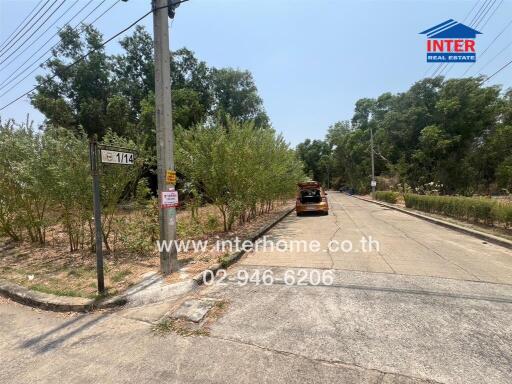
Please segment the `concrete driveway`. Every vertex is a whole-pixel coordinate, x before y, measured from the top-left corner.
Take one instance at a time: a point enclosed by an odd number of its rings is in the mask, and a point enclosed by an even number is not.
[[[251,383],[509,383],[512,376],[512,290],[511,277],[512,255],[510,251],[396,212],[333,192],[330,196],[331,214],[325,217],[289,217],[267,234],[273,240],[319,240],[321,252],[251,252],[227,271],[226,276],[195,292],[194,296],[224,300],[227,304],[226,312],[212,323],[209,336],[184,337],[173,333],[160,337],[150,333],[151,321],[162,316],[176,305],[174,301],[136,308],[71,317],[35,310],[0,300],[0,351],[2,364],[0,383],[59,382]],[[331,240],[352,240],[355,246],[363,235],[380,241],[380,249],[364,252],[322,251]],[[316,281],[314,271],[328,274],[332,279]]]

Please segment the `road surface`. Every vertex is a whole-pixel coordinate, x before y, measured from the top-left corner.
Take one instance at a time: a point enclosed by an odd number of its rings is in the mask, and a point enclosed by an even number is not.
[[[4,300],[0,301],[0,350],[2,362],[0,383],[60,382],[73,383],[105,382],[211,383],[509,383],[512,375],[512,252],[508,250],[400,213],[333,192],[329,194],[331,209],[330,216],[298,217],[292,214],[267,234],[271,240],[319,240],[320,252],[278,252],[270,249],[251,252],[228,271],[227,278],[200,289],[194,295],[225,300],[227,311],[212,323],[209,336],[186,337],[171,333],[162,337],[151,333],[151,324],[173,306],[172,302],[86,315],[69,316],[30,309]],[[351,252],[326,249],[333,240],[354,242]],[[362,236],[379,241],[379,249],[364,252],[359,243]],[[313,271],[330,274],[332,278],[317,282]],[[264,282],[258,278],[265,270],[267,278]]]

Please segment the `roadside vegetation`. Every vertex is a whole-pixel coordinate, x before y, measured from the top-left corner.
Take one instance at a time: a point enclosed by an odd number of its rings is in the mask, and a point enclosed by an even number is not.
[[[357,101],[351,121],[337,122],[330,127],[325,140],[307,140],[298,146],[298,152],[305,165],[305,172],[325,185],[330,184],[335,187],[347,186],[354,189],[359,193],[368,193],[371,179],[370,146],[370,129],[373,130],[375,146],[375,169],[379,189],[400,191],[406,193],[473,196],[472,195],[508,194],[512,189],[512,90],[503,90],[498,86],[486,86],[481,78],[447,79],[438,77],[423,79],[404,92],[396,94],[387,92],[374,99],[365,98]]]
[[[493,199],[480,197],[440,196],[427,195],[405,194],[404,200],[407,208],[411,208],[430,213],[440,214],[457,219],[470,222],[481,223],[489,225],[500,225],[510,229],[512,225],[512,204],[504,202],[497,201]]]
[[[158,204],[156,197],[156,143],[154,94],[153,41],[143,27],[137,27],[133,34],[121,40],[122,52],[116,55],[107,55],[100,45],[102,37],[93,27],[85,27],[82,34],[65,26],[60,32],[62,42],[45,65],[48,75],[36,77],[39,87],[30,97],[32,103],[45,117],[45,123],[36,127],[29,121],[22,123],[0,119],[0,276],[40,291],[72,296],[95,296],[94,237],[92,206],[92,184],[89,161],[89,141],[94,138],[101,144],[132,149],[137,153],[134,166],[100,165],[103,244],[106,255],[106,281],[111,293],[121,290],[138,280],[143,273],[159,269],[156,242],[159,233]],[[178,240],[218,238],[247,235],[291,205],[297,182],[304,178],[302,165],[295,152],[272,128],[250,72],[229,68],[214,68],[197,59],[191,51],[183,47],[172,54],[172,83],[173,117],[176,139],[177,188],[181,196],[177,217]],[[178,256],[193,274],[224,257],[209,249],[199,254],[183,253]],[[66,70],[65,65],[76,60],[89,50],[95,51]]]
[[[382,201],[394,204],[397,203],[398,199],[400,195],[399,193],[391,191],[376,191],[375,196],[376,199]]]

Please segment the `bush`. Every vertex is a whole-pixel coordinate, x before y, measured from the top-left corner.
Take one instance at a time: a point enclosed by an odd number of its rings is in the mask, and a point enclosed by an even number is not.
[[[193,184],[196,190],[201,190],[207,201],[211,201],[221,212],[225,232],[231,229],[236,220],[241,223],[254,218],[257,214],[271,210],[274,201],[293,197],[299,181],[303,179],[302,166],[295,153],[282,138],[269,129],[257,129],[252,122],[239,123],[229,120],[226,126],[205,127],[199,126],[192,129],[179,132],[177,139],[176,161],[178,170]]]
[[[16,127],[13,121],[8,121],[0,126],[0,234],[7,235],[17,242],[27,236],[33,242],[45,243],[45,231],[49,223],[49,206],[51,197],[49,192],[52,184],[48,176],[48,163],[44,156],[44,146],[40,135],[34,132],[32,128],[24,125]]]
[[[0,196],[0,234],[6,235],[17,241],[27,237],[33,242],[46,243],[46,228],[50,225],[61,224],[67,235],[71,252],[83,247],[87,243],[92,246],[94,242],[92,226],[92,190],[89,161],[89,140],[83,132],[72,132],[63,128],[47,126],[42,132],[36,132],[29,126],[15,126],[12,120],[0,125]],[[117,205],[129,185],[138,179],[143,159],[141,155],[131,167],[108,166],[100,165],[104,243],[107,249],[112,220],[117,209]],[[135,149],[135,144],[108,131],[103,138],[104,144]]]
[[[512,204],[502,203],[487,198],[471,197],[449,196],[431,196],[411,194],[405,194],[405,203],[407,208],[411,208],[430,213],[434,213],[443,215],[466,221],[478,222],[488,224],[502,224],[508,227],[512,224]]]
[[[376,199],[382,201],[394,204],[396,204],[397,201],[399,196],[399,193],[390,191],[377,191],[375,194]]]

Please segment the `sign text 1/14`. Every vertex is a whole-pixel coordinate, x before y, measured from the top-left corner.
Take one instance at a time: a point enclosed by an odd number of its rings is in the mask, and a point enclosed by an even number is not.
[[[132,165],[134,162],[134,155],[133,153],[110,150],[101,149],[101,163],[121,164]]]

